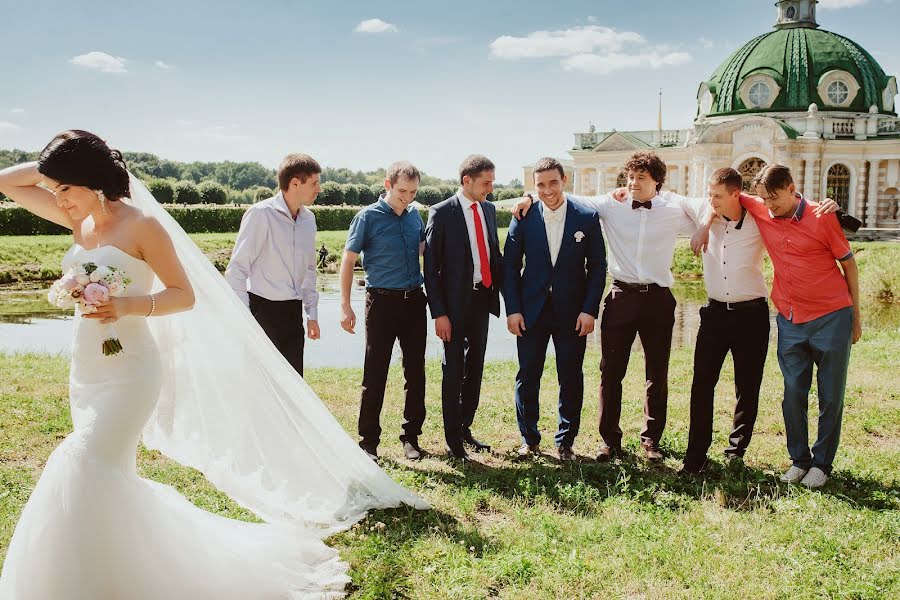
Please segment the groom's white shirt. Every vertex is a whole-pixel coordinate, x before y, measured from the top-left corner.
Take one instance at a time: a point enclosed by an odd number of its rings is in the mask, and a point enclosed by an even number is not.
[[[309,319],[317,320],[318,293],[315,288],[316,280],[315,238],[317,229],[314,213],[302,206],[295,220],[292,216],[280,191],[276,196],[260,202],[249,208],[243,216],[230,262],[225,273],[225,278],[245,305],[249,306],[249,292],[272,301],[301,300]]]
[[[550,210],[541,200],[540,210],[544,222],[551,259],[551,264],[555,267],[562,241],[565,224],[568,200],[566,197],[556,210]]]

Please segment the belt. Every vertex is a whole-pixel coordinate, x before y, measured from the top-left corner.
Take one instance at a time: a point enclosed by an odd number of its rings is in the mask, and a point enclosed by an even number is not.
[[[709,298],[708,303],[709,306],[727,310],[730,311],[751,309],[763,307],[768,307],[767,299],[763,297],[759,297],[751,300],[736,302],[723,302]]]
[[[367,290],[368,293],[402,298],[402,299],[407,300],[417,293],[422,293],[422,287],[411,288],[406,290],[382,288],[368,287]]]
[[[613,284],[617,287],[624,291],[633,292],[646,293],[656,289],[664,289],[656,283],[643,284],[639,284],[623,282],[618,280],[614,280]]]

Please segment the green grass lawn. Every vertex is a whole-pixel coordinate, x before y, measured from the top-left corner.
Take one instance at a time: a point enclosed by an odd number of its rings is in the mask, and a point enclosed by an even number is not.
[[[727,365],[718,390],[712,471],[702,479],[680,479],[675,473],[686,445],[692,350],[673,350],[670,378],[669,422],[662,444],[669,457],[659,466],[635,457],[603,466],[591,460],[598,446],[597,417],[598,355],[589,353],[585,366],[587,392],[581,432],[575,444],[580,461],[562,466],[550,455],[526,463],[513,460],[512,453],[519,443],[512,399],[515,364],[489,363],[474,432],[494,445],[495,452],[463,467],[444,461],[440,413],[440,365],[428,363],[427,420],[421,445],[433,454],[416,464],[404,460],[399,443],[402,385],[399,369],[392,368],[383,416],[382,464],[392,476],[433,503],[433,511],[377,510],[352,530],[331,539],[352,566],[351,598],[636,598],[896,598],[900,596],[900,390],[896,372],[900,330],[896,326],[866,332],[864,340],[854,348],[848,385],[842,441],[831,482],[819,492],[781,485],[775,479],[788,465],[780,407],[782,381],[772,347],[768,359],[756,432],[744,468],[726,467],[721,458],[733,406],[733,373]],[[0,553],[4,553],[18,516],[50,452],[70,430],[67,396],[67,361],[62,357],[0,354]],[[138,464],[143,475],[173,485],[203,508],[228,516],[250,520],[254,517],[211,487],[199,473],[141,448]],[[356,431],[360,369],[310,369],[307,379],[351,435]],[[643,391],[641,355],[635,355],[626,381],[622,423],[628,448],[636,452]],[[541,429],[549,452],[555,427],[555,367],[548,361],[543,388]]]

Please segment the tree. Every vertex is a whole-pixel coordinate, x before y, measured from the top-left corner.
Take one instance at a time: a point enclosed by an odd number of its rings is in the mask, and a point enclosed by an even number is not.
[[[175,190],[173,185],[170,181],[163,179],[152,179],[147,182],[148,189],[157,201],[161,203],[174,203],[175,199]]]
[[[201,196],[202,202],[206,204],[225,204],[227,201],[227,193],[224,187],[214,181],[208,180],[200,183],[198,190]]]
[[[344,196],[341,185],[332,181],[328,181],[321,185],[322,191],[318,194],[317,203],[321,205],[339,205],[343,203]]]
[[[184,204],[189,205],[201,203],[201,196],[197,187],[192,181],[183,180],[178,182],[174,185],[175,201],[180,204]]]

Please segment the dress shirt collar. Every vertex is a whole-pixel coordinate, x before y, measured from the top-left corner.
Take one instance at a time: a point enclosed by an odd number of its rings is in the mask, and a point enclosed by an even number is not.
[[[470,209],[471,205],[478,203],[468,198],[464,193],[462,188],[460,188],[457,193],[457,194],[460,199],[462,203],[464,203],[465,208]]]
[[[566,216],[566,211],[568,200],[566,197],[556,210],[552,210],[547,207],[541,199],[541,204],[540,208],[545,221],[549,219],[550,220],[556,222],[556,221],[563,222]]]
[[[307,212],[306,207],[301,205],[298,211],[296,219],[293,216],[281,191],[274,197],[273,207],[277,210],[283,213],[293,220],[299,221],[305,218]]]
[[[658,193],[654,196],[648,200],[642,202],[633,197],[630,192],[629,193],[623,204],[626,204],[630,209],[633,202],[640,202],[645,205],[649,204],[652,206],[661,206],[665,202],[662,196]]]
[[[740,230],[742,227],[747,213],[747,209],[741,206],[741,216],[736,225],[735,226],[735,230]],[[727,222],[733,221],[726,216],[722,215],[723,220]]]

